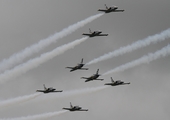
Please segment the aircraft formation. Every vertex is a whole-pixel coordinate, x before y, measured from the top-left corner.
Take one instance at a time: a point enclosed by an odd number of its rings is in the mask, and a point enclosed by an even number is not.
[[[31,120],[44,119],[49,119],[53,116],[58,115],[62,113],[69,112],[83,111],[88,113],[97,110],[96,108],[109,106],[109,110],[112,105],[108,104],[112,101],[115,106],[117,101],[121,103],[120,100],[120,96],[119,99],[115,100],[116,96],[115,95],[120,95],[120,94],[119,88],[126,88],[131,83],[122,80],[116,79],[112,76],[108,76],[108,78],[103,77],[112,73],[117,73],[141,64],[150,62],[161,57],[164,57],[169,54],[170,56],[170,45],[152,54],[152,53],[144,56],[140,58],[125,64],[121,64],[121,65],[106,72],[101,74],[102,69],[98,66],[91,72],[91,65],[105,60],[125,54],[144,47],[149,45],[152,43],[157,43],[169,38],[170,32],[170,28],[167,30],[153,36],[149,36],[145,39],[139,40],[115,50],[112,51],[85,63],[86,58],[83,53],[83,57],[74,54],[72,57],[69,53],[69,60],[73,60],[73,57],[81,61],[76,65],[67,64],[62,65],[62,67],[67,74],[61,74],[63,78],[68,77],[68,81],[64,82],[61,79],[60,81],[62,85],[71,87],[73,84],[73,90],[64,91],[63,88],[59,89],[52,84],[52,87],[46,86],[46,83],[39,83],[40,88],[37,87],[33,89],[33,94],[29,95],[24,95],[17,97],[11,99],[5,100],[6,92],[0,91],[5,96],[2,96],[4,100],[0,100],[0,104],[1,110],[5,109],[10,106],[22,103],[29,101],[31,102],[31,106],[28,107],[29,102],[26,107],[33,109],[32,113],[36,111],[35,107],[41,111],[48,109],[39,109],[42,107],[48,107],[52,106],[55,110],[56,108],[60,111],[51,112],[47,112],[42,114],[37,115],[29,115],[16,118],[5,118],[0,120],[8,120],[6,119],[14,120],[27,119]],[[12,80],[16,77],[23,74],[36,67],[61,54],[70,49],[74,48],[75,46],[88,39],[92,39],[96,37],[102,38],[106,38],[111,34],[100,30],[96,30],[89,26],[89,31],[80,33],[83,37],[67,43],[47,52],[42,52],[38,57],[32,58],[30,57],[35,53],[37,53],[48,46],[56,42],[64,37],[69,35],[80,28],[100,17],[106,14],[111,15],[111,13],[118,12],[118,15],[123,15],[120,13],[125,11],[120,9],[116,6],[108,7],[105,3],[105,8],[98,9],[98,13],[90,16],[69,26],[58,32],[32,45],[27,47],[22,51],[16,53],[8,58],[3,60],[0,64],[0,84],[2,84],[8,80]],[[118,90],[117,94],[113,94],[110,90],[110,95],[114,95],[114,99],[114,101],[109,100],[109,103],[104,104],[109,94],[101,94],[100,98],[98,99],[93,96],[90,98],[96,98],[91,101],[83,94],[95,92],[107,88],[114,88],[111,90]],[[92,105],[87,107],[76,105],[76,101],[72,106],[73,101],[69,99],[63,99],[61,101],[55,100],[56,103],[54,107],[50,100],[52,99],[71,96],[72,98],[78,100],[73,95],[84,95],[81,98],[84,102],[90,101],[88,105]],[[6,114],[3,110],[0,116],[8,117],[18,112],[15,116],[17,116],[24,112],[27,114],[27,110],[23,111],[20,113],[19,109],[10,109]],[[91,88],[82,88],[78,82],[81,82],[82,85],[91,85],[100,84],[100,86],[94,86]],[[79,79],[76,81],[69,76],[74,74]],[[36,106],[35,101],[30,101],[30,100],[35,99],[36,97],[39,106]],[[94,107],[96,103],[99,105],[103,99],[104,101],[101,106]],[[49,101],[44,104],[39,103],[46,99]],[[94,49],[90,46],[82,46],[87,49],[87,48]],[[75,86],[81,87],[81,89],[75,90]],[[24,85],[27,87],[31,85],[24,82]],[[122,105],[124,110],[124,105],[122,104],[120,108],[119,103],[117,107],[121,109]],[[94,45],[102,45],[96,41]],[[84,52],[82,48],[77,54]],[[100,112],[106,109],[101,108],[99,113],[104,113]],[[9,90],[10,95],[15,93]],[[86,55],[90,56],[91,52],[89,55],[86,50]],[[60,104],[65,101],[66,100],[66,104]],[[105,19],[103,22],[104,23],[108,22]],[[27,57],[28,61],[24,62]],[[53,73],[48,71],[48,75],[49,74]],[[86,75],[87,71],[90,75]],[[121,100],[125,97],[121,96]],[[77,74],[78,72],[84,74]],[[51,82],[58,82],[55,80]],[[93,50],[94,54],[97,53]],[[23,91],[18,88],[22,93]],[[71,16],[75,18],[75,15]],[[112,48],[112,45],[108,46]],[[48,81],[49,83],[49,79],[45,79]],[[71,82],[71,85],[67,84]],[[67,106],[67,103],[71,104]],[[15,111],[13,113],[9,111]],[[8,91],[9,87],[6,88]],[[47,77],[43,75],[42,77]],[[99,117],[104,114],[99,115]],[[27,91],[25,88],[24,91]],[[63,63],[64,61],[60,62]],[[108,82],[105,81],[108,80]]]
[[[85,82],[96,81],[101,81],[105,80],[102,78],[98,78],[103,75],[99,74],[99,69],[97,69],[96,73],[88,77],[81,77],[81,79],[85,79]],[[87,68],[83,67],[87,64],[83,63],[83,60],[85,59],[82,58],[80,63],[79,63],[76,65],[72,67],[71,66],[65,68],[70,69],[70,73],[71,72],[78,70],[89,70],[89,68]],[[83,33],[82,35],[90,37],[90,38],[100,36],[108,36],[108,34],[102,33],[103,32],[99,30],[97,31],[91,31],[90,27],[89,29],[89,33]],[[54,93],[59,93],[64,91],[62,90],[56,90],[55,88],[51,87],[47,88],[44,83],[43,85],[44,89],[42,90],[36,90],[36,92],[40,92],[45,94]],[[106,9],[101,9],[97,10],[105,13],[118,12],[122,12],[125,10],[118,10],[118,7],[116,6],[111,7],[107,7],[105,3]],[[70,107],[68,108],[64,107],[61,109],[67,110],[72,112],[75,111],[88,111],[88,109],[83,109],[82,107],[78,106],[73,106],[71,102],[70,103]],[[123,85],[127,85],[131,83],[126,83],[120,80],[114,81],[112,77],[111,78],[111,83],[106,83],[103,85],[116,86]]]
[[[100,74],[99,73],[99,69],[97,69],[96,73],[92,75],[89,77],[81,77],[81,79],[85,79],[85,82],[96,81],[101,81],[105,80],[98,77],[102,75]],[[76,65],[72,67],[68,66],[70,67],[64,67],[70,69],[70,73],[71,72],[78,70],[89,70],[89,68],[85,68],[83,67],[87,64],[83,63],[83,60],[85,59],[82,58],[80,63],[79,63]],[[106,36],[108,36],[108,34],[103,34],[102,31],[98,30],[99,31],[91,31],[90,27],[89,29],[89,33],[83,33],[82,35],[90,37]],[[118,10],[118,7],[116,6],[111,7],[107,7],[105,3],[106,9],[100,9],[97,11],[106,12],[104,13],[118,12],[122,12],[125,10]],[[123,85],[127,85],[131,83],[126,83],[120,80],[114,81],[112,77],[111,78],[111,83],[105,83],[104,85],[114,86]],[[71,102],[70,103],[70,108],[65,108],[65,107],[62,109],[67,110],[68,110],[72,112],[75,111],[88,111],[88,109],[82,109],[82,107],[78,106],[73,106]],[[49,93],[56,92],[63,92],[63,90],[60,90],[56,91],[56,89],[52,88],[53,87],[47,88],[46,88],[44,84],[44,90],[37,90],[37,92]]]

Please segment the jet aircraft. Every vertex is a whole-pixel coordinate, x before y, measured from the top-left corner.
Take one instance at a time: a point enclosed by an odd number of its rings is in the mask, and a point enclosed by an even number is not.
[[[125,10],[118,10],[118,7],[116,6],[111,7],[107,7],[105,3],[106,9],[100,9],[97,11],[101,11],[106,13],[115,12],[123,12]]]
[[[52,92],[62,92],[62,90],[58,91],[55,90],[57,89],[51,88],[53,87],[47,88],[45,87],[45,83],[43,86],[44,86],[44,90],[37,90],[37,92],[49,93]]]
[[[88,109],[82,109],[82,107],[78,106],[73,106],[70,101],[70,108],[63,108],[63,109],[71,111],[88,111]]]
[[[88,79],[84,82],[87,82],[95,80],[101,80],[101,81],[105,79],[96,79],[100,76],[102,75],[98,74],[99,70],[98,68],[96,74],[91,75],[93,76],[87,77],[80,77],[83,79]]]
[[[83,64],[83,57],[80,64],[79,62],[75,67],[65,67],[71,69],[70,72],[80,69],[78,70],[88,70],[88,68],[81,68],[86,64]]]
[[[102,34],[101,35],[102,31],[93,31],[92,33],[91,29],[89,29],[89,33],[84,33],[81,35],[85,35],[90,37],[101,36],[108,36],[108,34]]]
[[[105,83],[105,85],[109,85],[114,86],[120,85],[131,84],[129,83],[124,83],[124,82],[120,80],[114,81],[112,77],[111,78],[111,83]]]

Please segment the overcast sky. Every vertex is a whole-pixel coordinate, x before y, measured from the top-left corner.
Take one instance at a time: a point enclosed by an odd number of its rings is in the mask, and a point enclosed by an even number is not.
[[[101,74],[121,65],[139,58],[149,53],[152,53],[166,46],[170,43],[170,39],[166,39],[165,41],[145,47],[123,55],[94,64],[87,66],[90,70],[86,71],[75,71],[71,73],[64,67],[71,66],[75,66],[83,57],[85,63],[90,61],[104,54],[112,51],[124,46],[158,33],[169,28],[170,14],[170,0],[93,0],[26,0],[0,0],[0,37],[1,35],[0,44],[0,60],[7,58],[29,46],[38,42],[38,41],[46,38],[77,22],[99,13],[98,9],[105,8],[104,4],[110,6],[115,5],[126,11],[123,12],[106,14],[79,29],[75,32],[61,39],[54,44],[50,45],[41,51],[24,60],[24,62],[35,57],[37,57],[44,53],[52,50],[59,46],[83,37],[82,34],[88,32],[88,29],[95,30],[100,30],[110,35],[106,37],[100,37],[90,38],[74,48],[48,61],[36,68],[31,70],[20,76],[0,85],[0,100],[4,100],[26,95],[34,94],[37,89],[43,89],[43,83],[48,87],[53,87],[59,90],[67,91],[72,90],[80,90],[85,88],[103,86],[105,82],[110,82],[110,76],[115,80],[119,79],[132,84],[124,86],[110,87],[100,91],[84,94],[52,99],[48,99],[48,95],[43,94],[36,98],[23,103],[1,108],[0,111],[0,118],[11,118],[39,114],[56,111],[61,111],[63,107],[69,107],[69,101],[74,105],[79,105],[90,110],[86,112],[65,113],[48,119],[53,120],[59,119],[64,120],[68,119],[73,120],[77,119],[85,120],[89,119],[94,120],[114,120],[112,119],[121,120],[154,120],[170,120],[170,97],[169,93],[170,89],[170,56],[156,60],[148,64],[142,64],[133,68],[120,72],[100,77],[106,79],[103,81],[93,81],[85,83],[83,79],[79,79],[83,76],[87,77],[93,74],[99,68]]]

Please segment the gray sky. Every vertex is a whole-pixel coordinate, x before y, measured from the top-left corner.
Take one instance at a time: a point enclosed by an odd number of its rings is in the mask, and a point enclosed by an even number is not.
[[[134,0],[97,0],[99,1],[89,0],[36,0],[22,1],[24,0],[0,0],[0,13],[1,17],[0,22],[0,34],[1,38],[0,43],[0,60],[7,58],[11,55],[18,52],[26,47],[38,42],[40,40],[48,37],[56,32],[60,31],[64,28],[97,13],[99,8],[105,8],[104,4],[110,6],[115,5],[125,10],[123,13],[114,13],[106,14],[81,28],[70,35],[61,39],[55,44],[49,46],[40,52],[26,59],[25,62],[31,58],[37,57],[41,54],[50,51],[59,46],[78,39],[82,37],[81,33],[88,32],[89,27],[93,30],[100,30],[110,35],[106,37],[102,37],[90,38],[76,47],[30,71],[19,77],[0,85],[0,100],[8,99],[35,93],[36,89],[42,89],[44,83],[48,87],[53,87],[57,89],[66,91],[86,88],[91,87],[103,86],[105,82],[110,82],[111,75],[115,80],[119,79],[132,84],[125,86],[110,87],[100,91],[92,93],[53,99],[48,99],[48,95],[38,97],[35,99],[17,105],[0,108],[0,118],[8,118],[40,114],[48,112],[59,111],[64,107],[69,106],[69,102],[89,109],[89,112],[79,112],[71,113],[67,112],[62,115],[51,118],[51,120],[58,119],[62,120],[69,119],[79,119],[84,120],[88,119],[99,120],[107,119],[130,120],[134,119],[143,120],[143,119],[148,120],[152,119],[157,120],[163,119],[168,120],[170,119],[170,97],[169,93],[170,89],[170,79],[170,56],[163,58],[161,58],[148,64],[143,64],[127,70],[106,76],[100,76],[106,80],[102,81],[94,81],[86,83],[79,77],[92,75],[99,68],[101,74],[118,66],[139,58],[148,53],[157,51],[170,43],[170,39],[139,49],[127,54],[94,64],[90,65],[88,71],[77,71],[70,73],[68,69],[65,69],[66,66],[73,66],[80,62],[81,58],[84,58],[84,62],[88,62],[91,60],[104,54],[136,41],[158,33],[169,28],[170,0],[142,0],[138,1]],[[45,101],[44,97],[47,97]]]

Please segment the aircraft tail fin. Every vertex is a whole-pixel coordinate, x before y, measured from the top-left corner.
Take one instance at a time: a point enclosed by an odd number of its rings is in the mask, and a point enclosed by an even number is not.
[[[81,64],[83,64],[83,59],[82,57]]]
[[[97,69],[96,74],[98,74],[99,70],[100,69]]]
[[[89,27],[89,33],[92,33],[91,29]]]
[[[47,89],[45,85],[46,84],[43,84],[45,91]]]
[[[106,9],[108,9],[107,5],[105,4]]]
[[[71,103],[70,101],[70,107],[73,108],[72,104]]]
[[[111,81],[114,82],[113,78],[111,76]]]

